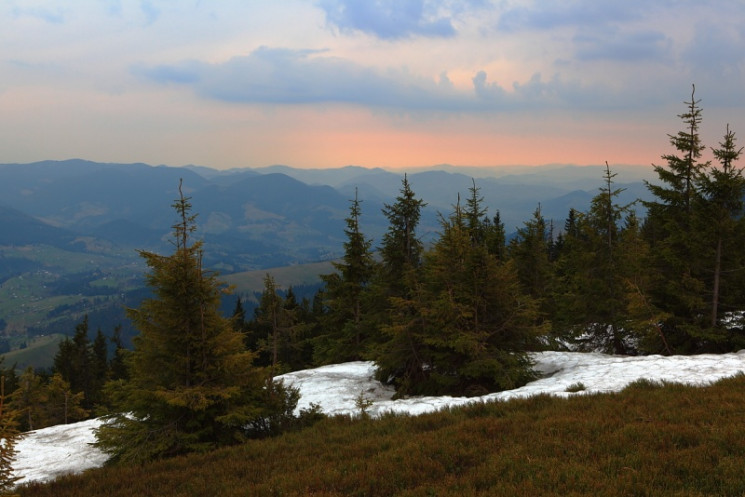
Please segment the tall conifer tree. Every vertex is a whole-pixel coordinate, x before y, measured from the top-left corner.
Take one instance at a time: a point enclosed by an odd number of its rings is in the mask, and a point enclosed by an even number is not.
[[[346,219],[347,227],[345,231],[347,239],[344,245],[344,255],[342,260],[333,264],[336,272],[322,276],[325,286],[323,294],[326,312],[323,316],[324,333],[317,338],[315,350],[316,362],[320,364],[327,364],[362,359],[365,355],[372,332],[366,318],[368,304],[370,300],[369,287],[375,268],[371,250],[371,241],[364,236],[360,227],[361,203],[355,189],[355,197],[351,202],[349,215]]]
[[[379,366],[379,375],[385,379],[390,375],[387,365],[392,364],[394,369],[399,369],[402,363],[408,364],[403,368],[415,370],[419,367],[410,362],[412,342],[408,323],[415,318],[410,303],[417,290],[419,273],[422,261],[423,245],[417,235],[417,229],[421,215],[421,210],[426,204],[416,197],[405,174],[395,203],[384,205],[383,212],[389,223],[380,248],[381,261],[375,282],[372,288],[375,303],[373,311],[380,332],[377,336],[374,354]]]
[[[705,273],[710,305],[708,328],[712,340],[716,341],[723,349],[742,348],[745,344],[745,336],[731,334],[729,330],[743,327],[741,322],[734,326],[737,316],[733,311],[740,311],[744,288],[742,283],[745,264],[742,247],[745,242],[745,222],[744,217],[745,179],[742,168],[735,166],[743,149],[736,146],[736,140],[734,132],[730,130],[728,125],[723,139],[718,148],[712,151],[719,164],[719,168],[713,167],[708,173],[699,175],[698,182],[701,192],[699,208],[702,214],[697,229],[706,234],[707,243],[702,249],[709,262],[705,264],[706,269]],[[729,313],[729,323],[725,323],[725,313]]]
[[[674,135],[669,135],[670,142],[677,152],[663,155],[666,165],[658,165],[654,167],[661,184],[647,183],[647,187],[656,199],[645,203],[648,210],[644,233],[651,246],[652,262],[651,269],[656,278],[652,291],[652,301],[655,306],[667,312],[670,317],[661,325],[668,344],[675,352],[696,352],[706,349],[708,341],[705,330],[709,315],[706,303],[706,286],[703,273],[705,264],[702,248],[704,234],[698,228],[698,219],[701,214],[700,192],[696,182],[708,169],[710,163],[701,161],[702,152],[705,148],[700,139],[699,129],[702,119],[702,112],[695,94],[695,85],[692,90],[690,101],[685,102],[688,110],[679,116],[683,122],[685,128]]]

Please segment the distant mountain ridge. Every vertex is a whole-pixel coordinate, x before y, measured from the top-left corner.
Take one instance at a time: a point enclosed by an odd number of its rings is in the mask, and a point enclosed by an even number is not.
[[[298,169],[280,165],[263,168],[220,171],[201,166],[174,167],[133,164],[99,163],[77,159],[62,161],[47,161],[25,164],[0,164],[0,198],[9,209],[0,220],[4,244],[41,243],[44,238],[56,239],[55,243],[70,243],[77,236],[101,238],[123,247],[163,250],[174,218],[171,206],[181,180],[198,216],[199,233],[208,248],[216,253],[226,271],[239,271],[322,260],[339,256],[344,238],[344,219],[348,213],[349,203],[356,193],[362,202],[362,225],[366,235],[377,242],[386,228],[386,220],[380,211],[384,204],[393,202],[399,190],[404,172],[350,166],[334,169]],[[526,168],[524,172],[490,176],[494,170],[480,169],[485,176],[478,178],[458,172],[457,168],[442,166],[431,170],[414,170],[408,177],[416,194],[427,203],[422,222],[422,233],[438,230],[437,213],[447,214],[458,201],[465,202],[474,181],[491,217],[499,210],[508,232],[518,229],[540,204],[544,217],[562,222],[571,207],[584,211],[602,183],[603,167],[547,166],[543,168]],[[636,174],[629,183],[618,173],[619,186],[626,186],[621,202],[631,201],[646,191],[640,179],[649,172],[631,169]]]

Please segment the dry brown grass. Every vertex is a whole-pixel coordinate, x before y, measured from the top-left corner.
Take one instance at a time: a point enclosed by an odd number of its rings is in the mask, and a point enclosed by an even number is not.
[[[326,419],[302,431],[206,454],[163,461],[144,466],[106,468],[64,478],[47,485],[34,485],[20,489],[23,496],[381,496],[502,496],[581,495],[606,496],[647,495],[745,495],[745,376],[740,376],[703,388],[638,382],[618,394],[580,395],[565,399],[543,396],[501,403],[488,403],[415,417],[389,415],[377,420],[341,418]]]

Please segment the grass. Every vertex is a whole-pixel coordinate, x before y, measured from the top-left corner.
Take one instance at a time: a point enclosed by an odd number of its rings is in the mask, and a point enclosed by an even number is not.
[[[333,267],[331,262],[321,262],[304,264],[260,270],[235,273],[220,276],[221,280],[234,287],[237,293],[245,293],[262,292],[264,288],[264,279],[267,273],[273,276],[277,285],[281,288],[286,288],[292,285],[311,285],[319,283],[321,279],[319,275],[333,272]]]
[[[745,427],[741,421],[745,400],[745,376],[741,375],[704,388],[640,381],[618,393],[585,395],[562,398],[542,396],[497,403],[485,403],[419,416],[388,415],[379,419],[341,417],[325,419],[308,429],[213,452],[152,463],[146,466],[101,468],[81,475],[64,477],[46,485],[33,485],[19,489],[22,496],[196,496],[200,495],[243,496],[418,496],[665,495],[745,495]]]
[[[586,390],[586,386],[581,382],[578,382],[567,386],[565,391],[571,393],[575,393]]]
[[[65,337],[60,334],[53,334],[44,336],[34,337],[28,341],[26,348],[14,350],[10,352],[0,355],[2,359],[2,364],[6,367],[16,365],[16,369],[20,372],[29,367],[49,369],[53,364],[55,355],[59,349],[59,345]]]

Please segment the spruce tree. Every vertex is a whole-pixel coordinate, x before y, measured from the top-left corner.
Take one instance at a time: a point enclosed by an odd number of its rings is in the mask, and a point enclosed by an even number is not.
[[[234,329],[242,333],[245,332],[246,320],[246,314],[243,306],[242,299],[238,296],[232,315],[232,321]]]
[[[323,319],[323,334],[317,338],[315,348],[315,361],[319,364],[328,364],[362,359],[366,354],[372,334],[370,324],[366,319],[368,307],[370,301],[369,286],[375,270],[375,265],[371,251],[371,241],[364,236],[360,228],[361,203],[355,190],[355,197],[351,202],[349,215],[346,220],[344,255],[341,261],[332,263],[336,272],[320,276],[325,284],[323,293],[325,312]]]
[[[97,446],[112,456],[110,460],[120,462],[141,462],[191,452],[204,452],[219,446],[237,443],[245,439],[251,426],[273,415],[268,405],[277,405],[272,396],[277,390],[264,372],[252,365],[254,354],[244,348],[242,336],[219,311],[223,285],[212,272],[202,267],[202,242],[191,240],[196,227],[189,197],[184,197],[179,186],[179,197],[173,205],[179,220],[173,227],[174,252],[169,257],[146,251],[139,252],[151,268],[145,279],[155,295],[143,301],[138,309],[128,309],[128,315],[140,333],[134,340],[134,350],[126,356],[130,378],[109,383],[107,388],[117,411],[97,431]]]
[[[121,335],[122,329],[121,325],[117,325],[114,330],[110,340],[114,348],[112,357],[109,363],[109,371],[110,379],[115,380],[125,379],[128,377],[128,373],[125,360],[125,357],[128,352],[123,343]]]
[[[385,295],[390,296],[400,296],[408,293],[409,287],[408,279],[411,272],[416,270],[421,263],[423,245],[417,235],[417,229],[421,215],[421,211],[426,205],[422,199],[417,199],[405,174],[401,189],[393,204],[385,204],[382,212],[388,220],[388,228],[383,236],[380,248],[382,283],[386,288]]]
[[[497,210],[491,222],[487,216],[484,221],[485,241],[488,252],[496,257],[498,261],[505,261],[507,258],[507,252],[506,235],[504,223],[501,220],[501,213]]]
[[[665,311],[670,316],[661,327],[669,345],[676,352],[695,352],[706,350],[709,342],[705,329],[709,320],[705,295],[706,287],[704,279],[703,234],[698,228],[701,211],[699,207],[701,192],[696,182],[708,169],[710,163],[701,161],[702,152],[705,148],[700,139],[699,129],[702,119],[702,112],[695,94],[694,85],[690,101],[685,102],[688,110],[679,116],[683,122],[685,128],[674,135],[669,135],[670,143],[678,152],[662,155],[667,164],[653,166],[661,184],[646,183],[656,200],[645,202],[648,211],[644,231],[651,248],[651,270],[656,277],[651,295],[654,306]]]
[[[546,222],[539,205],[534,212],[531,219],[525,222],[523,227],[518,229],[516,236],[511,241],[508,248],[509,257],[515,262],[520,283],[523,291],[538,301],[541,307],[542,319],[548,321],[554,312],[553,296],[554,288],[554,270],[551,258],[551,241]]]
[[[100,329],[98,329],[91,347],[91,373],[89,385],[89,391],[85,393],[88,401],[88,408],[93,409],[102,404],[104,400],[103,397],[103,388],[110,375],[108,353],[108,341]]]
[[[710,303],[708,326],[708,336],[724,350],[745,346],[745,337],[731,334],[729,330],[736,327],[742,329],[742,322],[733,326],[732,320],[737,321],[735,311],[740,311],[743,294],[742,276],[745,263],[742,248],[745,241],[745,225],[743,220],[745,191],[745,179],[742,168],[738,168],[735,163],[740,157],[743,148],[737,148],[735,135],[728,125],[723,139],[718,148],[712,151],[720,167],[699,175],[697,183],[701,192],[698,207],[702,214],[697,229],[705,235],[706,244],[701,248],[708,261],[704,274]]]
[[[20,477],[15,476],[13,465],[17,454],[16,445],[22,436],[18,429],[18,418],[19,414],[9,403],[5,388],[5,378],[3,375],[0,379],[0,494],[3,495],[11,491]]]
[[[572,234],[565,239],[565,249],[560,261],[563,292],[559,298],[561,310],[561,325],[571,327],[574,337],[582,343],[586,342],[591,349],[601,349],[607,352],[622,354],[633,352],[632,330],[628,323],[627,300],[628,287],[626,273],[631,267],[621,264],[622,253],[620,249],[621,229],[619,225],[624,216],[630,212],[630,206],[620,206],[616,204],[617,197],[624,190],[613,187],[615,175],[606,162],[603,185],[592,200],[589,211],[573,219]]]
[[[87,314],[76,326],[72,339],[66,338],[60,344],[53,363],[53,372],[59,373],[64,380],[69,383],[73,392],[83,392],[83,404],[86,409],[91,409],[95,403],[100,402],[100,393],[105,377],[101,377],[101,372],[94,365],[94,355],[91,342],[88,335],[89,331],[89,324]]]
[[[18,420],[21,431],[29,431],[48,426],[46,416],[45,410],[48,399],[48,392],[44,385],[42,378],[29,365],[20,376],[18,388],[9,396],[10,407],[19,414]]]
[[[279,293],[273,275],[266,274],[264,281],[264,288],[258,306],[255,311],[255,317],[249,326],[249,332],[256,335],[261,364],[268,366],[272,376],[286,372],[301,369],[309,365],[303,359],[304,345],[302,339],[303,331],[306,327],[299,319],[299,306],[290,287],[284,299]]]
[[[535,326],[537,307],[535,301],[521,292],[514,266],[510,263],[500,263],[494,254],[490,254],[484,241],[470,227],[468,218],[457,204],[454,212],[449,218],[442,218],[442,233],[431,250],[425,253],[420,283],[409,297],[394,300],[394,322],[384,330],[391,336],[398,337],[399,347],[390,349],[378,359],[382,379],[394,383],[399,394],[460,394],[473,395],[516,387],[534,377],[525,351],[535,346],[535,338],[542,330]],[[477,202],[469,207],[469,212],[481,212],[479,196]]]
[[[654,304],[651,297],[654,279],[650,270],[651,262],[650,247],[643,235],[642,224],[632,208],[626,215],[619,236],[617,246],[617,265],[622,271],[624,303],[623,310],[626,316],[624,326],[629,333],[630,341],[637,341],[636,349],[642,353],[658,353],[671,354],[672,350],[669,345],[662,325],[670,316]]]
[[[382,244],[379,249],[381,260],[375,282],[371,289],[375,304],[372,311],[381,331],[377,336],[377,342],[373,355],[378,363],[378,375],[385,380],[391,373],[387,365],[392,364],[395,369],[400,368],[401,363],[408,363],[406,356],[410,355],[411,339],[408,333],[409,326],[401,326],[414,318],[409,303],[417,290],[417,281],[422,261],[423,245],[417,235],[417,229],[421,215],[421,210],[426,204],[416,197],[405,174],[395,203],[385,205],[383,213],[388,220],[388,228],[382,239]],[[412,373],[420,367],[415,364],[409,364],[404,368],[411,369]]]
[[[74,393],[71,388],[68,382],[64,380],[60,374],[57,373],[52,376],[44,387],[46,391],[46,400],[44,408],[45,416],[45,424],[53,425],[60,424],[66,424],[86,419],[89,415],[89,411],[82,407],[84,396],[83,392]]]

